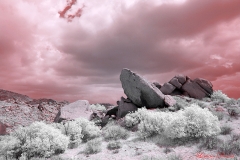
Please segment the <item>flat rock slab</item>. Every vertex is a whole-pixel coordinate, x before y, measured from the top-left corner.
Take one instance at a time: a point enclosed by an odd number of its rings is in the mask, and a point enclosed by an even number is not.
[[[164,84],[160,89],[161,92],[166,95],[170,95],[176,88],[176,87],[169,83],[164,83]]]
[[[165,95],[165,97],[164,101],[166,105],[166,106],[170,107],[176,104],[176,100],[170,95]]]
[[[120,78],[124,92],[131,101],[136,105],[140,107],[146,106],[146,108],[152,108],[163,107],[164,105],[164,94],[153,84],[149,82],[142,77],[128,69],[124,68],[121,73]]]
[[[92,112],[89,108],[90,108],[89,102],[86,100],[79,100],[62,107],[58,113],[54,120],[54,122],[61,122],[63,120],[73,120],[79,118],[83,118],[90,119]]]
[[[205,97],[208,97],[209,95],[206,91],[195,82],[191,80],[187,80],[187,82],[182,86],[182,90],[186,92],[191,98],[201,99]]]
[[[200,86],[206,91],[207,91],[208,94],[209,92],[209,97],[213,92],[212,86],[213,88],[213,86],[211,82],[207,80],[201,78],[197,78],[193,80],[195,82]]]

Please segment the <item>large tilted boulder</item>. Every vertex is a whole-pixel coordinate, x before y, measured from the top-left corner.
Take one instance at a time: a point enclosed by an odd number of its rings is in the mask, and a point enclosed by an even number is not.
[[[0,135],[5,135],[6,133],[6,125],[4,123],[0,122]]]
[[[127,99],[126,99],[123,97],[121,97],[121,99],[118,104],[117,119],[123,118],[127,113],[133,112],[137,110],[138,108],[137,106],[132,103],[132,102]]]
[[[128,69],[123,69],[121,73],[120,78],[124,92],[131,101],[136,105],[140,107],[145,106],[147,107],[145,108],[152,108],[163,107],[164,105],[164,94],[153,84],[149,82],[137,74]]]
[[[88,101],[86,100],[79,100],[62,107],[56,116],[54,120],[54,122],[60,122],[64,120],[73,120],[79,118],[83,118],[90,119],[90,117],[92,113],[91,109],[90,111],[90,106]]]

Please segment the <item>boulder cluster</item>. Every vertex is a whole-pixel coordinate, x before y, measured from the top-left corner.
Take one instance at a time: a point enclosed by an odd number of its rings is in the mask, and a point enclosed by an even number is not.
[[[125,68],[122,71],[120,75],[120,79],[125,95],[128,97],[126,98],[121,97],[121,100],[117,102],[118,106],[115,107],[107,112],[105,116],[110,116],[115,115],[117,119],[124,117],[128,113],[134,111],[141,107],[146,107],[147,109],[162,108],[172,106],[176,103],[175,99],[171,96],[179,95],[180,96],[185,96],[197,99],[201,99],[205,97],[210,97],[213,92],[213,86],[210,81],[201,78],[197,78],[193,80],[187,76],[183,75],[177,75],[173,77],[170,81],[165,83],[161,85],[157,82],[152,83],[148,81],[141,76],[135,73],[130,70]]]
[[[201,78],[191,79],[187,76],[183,75],[176,75],[168,82],[161,85],[157,82],[149,82],[141,76],[125,68],[121,71],[120,78],[121,84],[127,98],[121,97],[116,106],[107,104],[104,106],[108,109],[104,112],[100,111],[93,111],[90,107],[88,100],[80,100],[69,104],[67,101],[60,102],[50,99],[37,99],[39,100],[32,99],[27,96],[12,92],[3,90],[0,90],[0,115],[5,115],[0,117],[0,135],[8,133],[16,128],[20,125],[25,126],[30,124],[35,121],[39,121],[43,120],[50,123],[53,122],[62,122],[62,121],[75,119],[81,117],[89,119],[98,117],[102,122],[101,126],[103,127],[108,121],[110,117],[116,118],[117,120],[123,118],[127,113],[136,111],[138,108],[145,107],[148,109],[161,108],[173,106],[177,101],[171,96],[185,96],[197,99],[201,99],[205,97],[210,97],[213,92],[213,85],[207,80]]]

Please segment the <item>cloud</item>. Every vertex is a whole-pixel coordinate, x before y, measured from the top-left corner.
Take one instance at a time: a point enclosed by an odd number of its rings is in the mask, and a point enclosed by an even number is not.
[[[122,68],[128,68],[138,73],[151,81],[157,81],[163,83],[170,79],[176,74],[185,74],[193,78],[199,77],[207,79],[213,82],[215,89],[221,89],[236,97],[238,91],[232,88],[240,85],[234,81],[238,76],[240,69],[238,61],[240,39],[239,35],[240,19],[239,0],[228,0],[187,0],[180,3],[154,0],[145,1],[135,0],[130,2],[126,0],[109,2],[108,0],[76,1],[71,1],[66,5],[66,0],[60,0],[58,5],[51,1],[23,0],[15,1],[11,0],[1,2],[0,20],[6,22],[0,24],[1,33],[0,42],[1,49],[0,58],[0,88],[6,89],[26,94],[35,98],[45,97],[60,100],[66,99],[72,101],[79,99],[87,99],[91,102],[106,102],[115,103],[123,93],[119,77]],[[229,77],[228,86],[219,85],[226,81],[222,77]],[[62,17],[68,18],[73,22],[69,23]]]

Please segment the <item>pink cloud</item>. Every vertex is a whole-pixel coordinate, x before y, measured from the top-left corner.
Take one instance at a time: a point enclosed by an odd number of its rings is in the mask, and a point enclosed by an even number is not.
[[[240,68],[239,61],[239,45],[240,9],[239,11],[240,1],[213,0],[209,1],[189,0],[181,4],[169,3],[157,4],[152,0],[147,3],[137,0],[130,5],[128,1],[110,3],[106,0],[100,1],[84,1],[82,5],[75,0],[71,1],[66,5],[66,1],[62,0],[57,4],[50,1],[10,0],[0,2],[0,21],[5,23],[0,23],[0,70],[0,88],[26,94],[34,98],[41,98],[45,97],[60,100],[69,100],[86,99],[93,103],[100,102],[106,102],[115,103],[123,93],[119,77],[122,68],[128,68],[142,75],[151,81],[158,81],[162,83],[170,79],[176,74],[185,74],[193,78],[199,77],[211,80],[215,89],[222,90],[231,96],[237,98],[240,93],[238,89],[240,85],[236,80],[239,76]],[[66,18],[73,21],[69,23],[61,18]],[[83,4],[87,5],[83,13]]]

